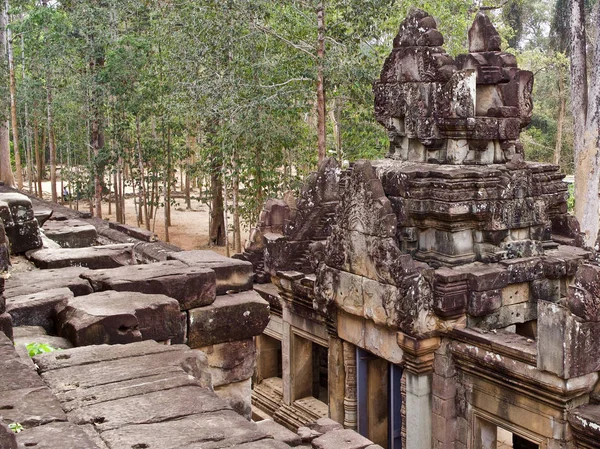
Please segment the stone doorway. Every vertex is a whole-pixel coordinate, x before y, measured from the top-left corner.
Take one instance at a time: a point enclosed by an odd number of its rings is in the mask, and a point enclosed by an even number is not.
[[[402,368],[357,347],[356,357],[357,375],[357,402],[358,430],[360,434],[386,449],[402,449],[402,395],[401,390]]]

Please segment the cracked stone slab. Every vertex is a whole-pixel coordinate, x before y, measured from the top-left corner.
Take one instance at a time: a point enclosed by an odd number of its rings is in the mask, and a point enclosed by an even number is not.
[[[20,423],[23,427],[28,428],[46,424],[51,422],[60,421],[67,421],[67,416],[64,412],[60,403],[47,387],[41,387],[15,389],[8,391],[4,391],[0,396],[0,408],[4,421],[9,423],[16,422]]]
[[[69,413],[69,421],[75,424],[95,424],[96,429],[100,432],[117,429],[125,426],[141,424],[149,424],[178,419],[191,414],[199,414],[231,409],[226,402],[207,389],[197,386],[185,386],[166,390],[161,390],[86,406],[76,409]]]
[[[192,251],[185,251],[168,254],[168,260],[177,260],[182,262],[191,267],[206,268],[214,270],[216,274],[216,295],[222,295],[230,291],[236,292],[250,290],[253,284],[253,267],[250,262],[229,258],[221,255],[213,251],[205,250],[194,250]]]
[[[95,443],[79,426],[66,422],[59,423],[52,423],[37,427],[25,430],[17,434],[17,442],[19,448],[52,449],[104,449]]]
[[[211,269],[186,265],[182,262],[174,260],[146,264],[125,266],[103,270],[95,270],[82,274],[82,278],[88,279],[95,291],[113,290],[146,293],[163,294],[175,299],[179,302],[181,310],[186,310],[211,304],[215,300],[216,292],[216,283],[215,272]]]
[[[92,246],[96,243],[98,233],[94,226],[84,221],[72,219],[62,221],[52,220],[46,222],[43,226],[43,232],[48,238],[57,243],[64,248],[84,248]]]
[[[227,448],[264,439],[266,435],[253,423],[249,422],[233,411],[227,410],[213,413],[200,414],[187,416],[179,420],[148,424],[131,425],[103,432],[101,436],[108,446],[114,448],[129,448],[138,447],[148,449],[179,449],[183,448],[196,449],[210,449]]]
[[[183,332],[183,325],[179,308],[179,304],[175,299],[162,295],[154,295],[132,292],[126,292],[106,291],[70,299],[65,307],[59,311],[56,318],[58,334],[70,340],[74,346],[79,346],[103,344],[119,344],[151,339],[156,341],[181,340]]]
[[[42,326],[46,332],[54,332],[56,315],[57,308],[65,307],[70,299],[74,297],[72,291],[65,287],[53,289],[40,292],[10,297],[6,299],[6,307],[12,318],[13,326]]]
[[[26,252],[27,258],[33,262],[39,268],[46,269],[61,268],[73,266],[80,266],[92,269],[114,268],[125,265],[131,265],[135,264],[135,259],[133,253],[133,244],[116,244],[109,245],[80,248],[43,249]]]
[[[80,278],[80,275],[90,269],[83,267],[69,267],[65,268],[27,271],[12,274],[6,281],[4,294],[8,298],[15,296],[27,295],[42,292],[53,289],[65,287],[71,290],[75,296],[80,296],[89,294],[93,292],[91,285],[87,280]]]
[[[181,349],[147,354],[142,353],[132,354],[128,357],[98,362],[91,362],[69,366],[70,357],[75,355],[77,349],[89,349],[84,347],[46,354],[34,357],[34,361],[38,366],[43,380],[52,390],[57,395],[79,388],[84,389],[158,375],[166,373],[188,373],[198,379],[202,386],[210,386],[210,379],[206,376],[207,366],[206,356],[199,351]],[[61,362],[67,362],[64,366],[59,366],[48,360],[57,359]],[[130,344],[121,346],[114,346],[116,352]],[[150,342],[157,346],[163,346],[155,342]],[[78,358],[74,357],[75,363]]]

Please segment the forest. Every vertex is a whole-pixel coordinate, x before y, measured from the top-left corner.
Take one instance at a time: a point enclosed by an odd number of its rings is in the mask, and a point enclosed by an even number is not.
[[[402,20],[415,5],[434,15],[445,38],[444,48],[453,56],[467,51],[467,30],[478,10],[488,13],[503,38],[503,48],[517,56],[521,68],[535,72],[533,121],[521,135],[527,160],[557,163],[563,172],[586,180],[575,186],[575,211],[585,230],[585,204],[595,204],[595,227],[587,232],[595,237],[598,231],[598,110],[597,56],[598,9],[594,0],[284,0],[3,0],[0,30],[5,58],[0,70],[0,181],[36,195],[43,196],[42,182],[50,181],[50,199],[103,216],[102,202],[107,203],[118,222],[125,222],[125,198],[134,198],[136,225],[149,229],[156,226],[157,213],[167,241],[172,207],[180,202],[189,209],[192,199],[205,203],[210,212],[210,243],[223,246],[229,238],[234,251],[240,252],[244,237],[240,223],[255,223],[264,200],[300,189],[300,182],[326,155],[346,164],[361,158],[379,158],[386,155],[388,142],[384,129],[374,120],[372,87]]]

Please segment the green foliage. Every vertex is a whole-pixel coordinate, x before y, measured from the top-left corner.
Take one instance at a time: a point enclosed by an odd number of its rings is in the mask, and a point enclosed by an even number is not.
[[[569,182],[568,187],[568,197],[567,202],[568,212],[573,213],[575,205],[574,184]]]
[[[26,348],[30,357],[33,357],[43,353],[47,353],[55,351],[59,349],[43,343],[34,342],[26,344]]]
[[[13,423],[8,424],[8,428],[14,432],[15,433],[19,433],[24,430],[24,428],[21,424],[17,422],[13,422]]]

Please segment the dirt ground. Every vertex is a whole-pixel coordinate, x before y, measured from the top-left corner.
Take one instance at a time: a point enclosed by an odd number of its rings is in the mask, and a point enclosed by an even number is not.
[[[226,247],[209,246],[208,238],[209,228],[209,211],[208,206],[194,199],[191,202],[191,209],[186,209],[185,200],[177,198],[175,204],[171,209],[171,220],[172,224],[169,228],[169,242],[185,250],[204,249],[210,249],[226,256]],[[164,214],[164,209],[160,207],[152,221],[150,228],[158,235],[159,239],[165,241]],[[134,197],[125,199],[126,225],[138,226],[135,210],[136,210]],[[111,214],[108,213],[109,209],[108,202],[103,201],[103,218],[115,221],[115,204],[111,204]],[[50,199],[50,182],[43,182],[44,198]],[[89,204],[85,201],[79,201],[79,211],[89,211]],[[243,225],[242,234],[242,246],[248,235],[248,227]],[[230,231],[228,239],[232,243],[233,236]],[[230,255],[235,254],[232,246],[230,244]],[[198,192],[194,192],[191,197],[198,196]],[[72,208],[76,208],[74,201]]]

